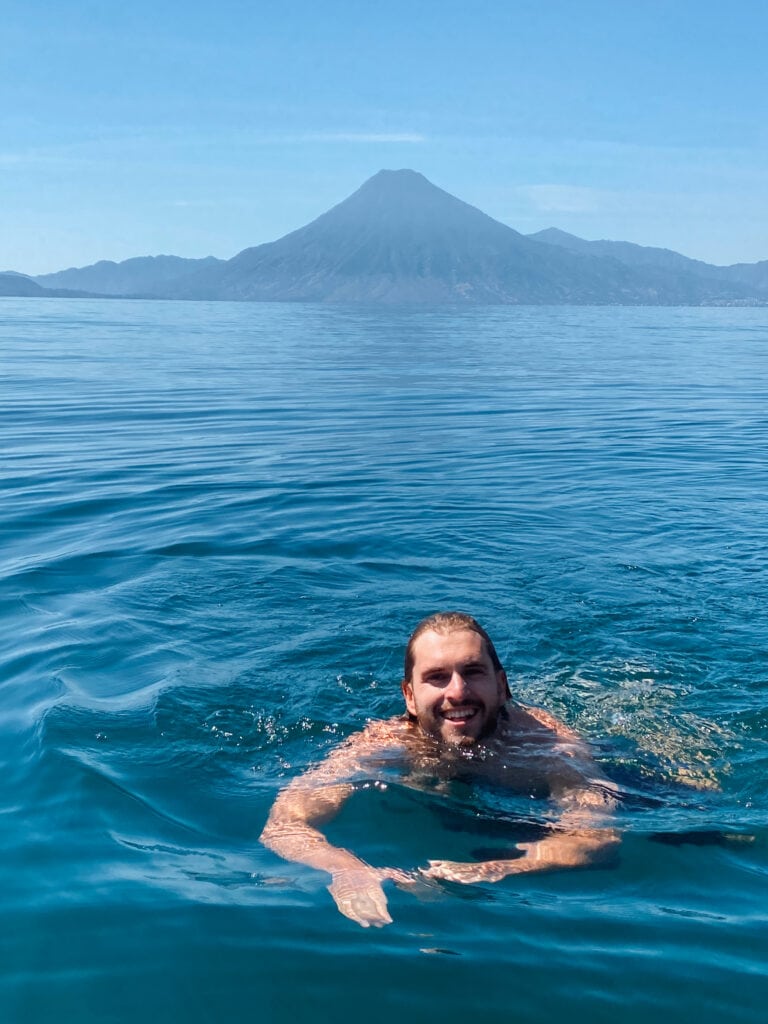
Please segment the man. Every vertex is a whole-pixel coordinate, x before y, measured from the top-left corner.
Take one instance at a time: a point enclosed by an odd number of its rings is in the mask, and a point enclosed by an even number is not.
[[[496,881],[516,873],[597,864],[617,846],[618,836],[604,821],[614,806],[614,789],[600,772],[581,738],[548,712],[512,702],[506,674],[488,634],[471,616],[453,612],[432,615],[417,626],[407,645],[402,686],[407,715],[392,720],[373,722],[338,747],[320,764],[289,784],[277,797],[260,840],[280,856],[330,873],[329,889],[341,913],[365,927],[391,923],[382,883],[389,879],[406,888],[421,878],[467,883]],[[429,772],[445,780],[460,778],[551,799],[560,815],[545,837],[535,842],[518,843],[513,857],[471,863],[433,860],[416,874],[389,867],[372,867],[351,851],[331,845],[318,827],[335,816],[355,789],[355,779],[371,778],[372,766],[383,757],[388,764],[398,760],[412,774]]]

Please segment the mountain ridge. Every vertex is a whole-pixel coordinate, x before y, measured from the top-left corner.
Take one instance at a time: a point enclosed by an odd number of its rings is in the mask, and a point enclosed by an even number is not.
[[[526,236],[531,239],[558,246],[577,252],[606,256],[617,259],[629,266],[653,266],[673,271],[680,270],[724,282],[730,281],[755,286],[768,292],[768,260],[752,264],[714,265],[688,257],[670,249],[640,245],[636,243],[603,239],[590,241],[552,227]]]
[[[175,280],[187,273],[204,265],[211,266],[221,261],[211,256],[200,259],[191,259],[169,255],[133,257],[120,262],[102,260],[83,268],[72,268],[34,277],[35,282],[47,288],[85,288],[91,291],[120,296],[131,297],[153,289]]]
[[[136,257],[118,264],[108,261],[31,278],[39,285],[58,284],[114,296],[213,300],[401,304],[652,304],[656,305],[759,304],[768,301],[768,262],[719,268],[665,249],[605,240],[592,242],[552,227],[527,236],[438,187],[416,170],[381,170],[346,198],[305,225],[274,241],[246,248],[227,261],[211,257],[195,260],[172,256]]]

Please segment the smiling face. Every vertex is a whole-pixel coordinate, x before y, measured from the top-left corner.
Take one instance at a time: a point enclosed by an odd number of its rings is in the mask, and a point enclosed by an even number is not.
[[[418,636],[413,647],[414,658],[411,679],[403,681],[402,686],[408,712],[425,732],[451,745],[468,746],[492,734],[508,693],[506,676],[503,670],[495,670],[484,640],[480,635],[468,629],[458,629],[443,633],[429,629]]]

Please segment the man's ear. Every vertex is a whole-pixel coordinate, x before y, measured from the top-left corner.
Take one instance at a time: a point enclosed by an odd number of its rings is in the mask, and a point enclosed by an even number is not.
[[[404,680],[401,683],[401,688],[405,701],[407,710],[410,715],[416,715],[415,701],[413,695],[413,688],[411,682]]]
[[[506,673],[502,668],[497,674],[497,681],[500,698],[506,701],[512,697]]]

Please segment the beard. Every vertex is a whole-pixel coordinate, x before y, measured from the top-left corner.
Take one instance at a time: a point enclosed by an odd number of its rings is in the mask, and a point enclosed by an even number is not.
[[[467,750],[475,747],[492,737],[496,731],[503,708],[490,711],[485,705],[475,704],[477,715],[483,719],[477,733],[471,732],[464,733],[459,729],[446,724],[446,719],[436,712],[424,713],[409,716],[419,727],[422,732],[434,740],[443,748]]]

